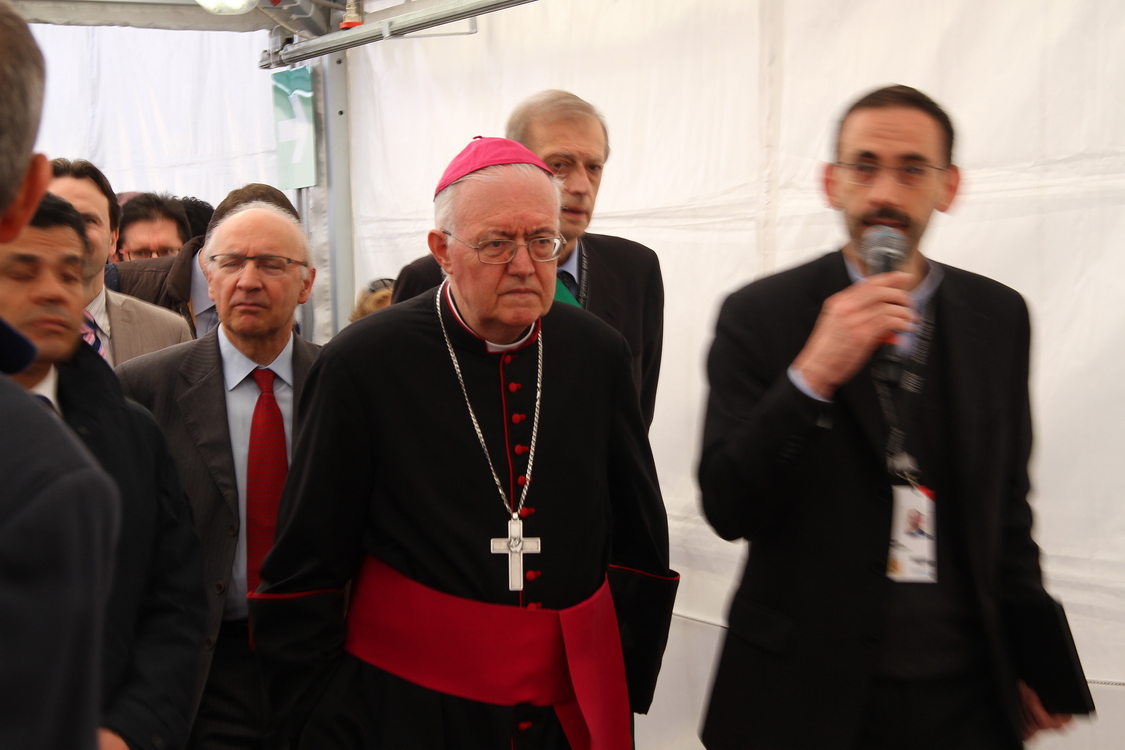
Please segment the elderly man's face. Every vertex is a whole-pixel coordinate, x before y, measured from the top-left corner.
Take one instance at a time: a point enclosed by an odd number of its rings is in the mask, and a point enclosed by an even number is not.
[[[509,264],[493,265],[481,263],[475,250],[463,243],[477,244],[492,239],[512,239],[523,244],[533,238],[558,236],[559,202],[556,190],[549,177],[536,169],[534,174],[512,170],[497,180],[467,182],[457,187],[454,210],[454,228],[442,227],[430,232],[430,247],[449,277],[452,292],[465,321],[478,335],[496,343],[511,343],[538,318],[549,311],[554,295],[556,262],[537,262],[532,260],[526,247],[520,247]],[[440,229],[450,229],[462,242],[441,233]]]
[[[59,226],[43,229],[28,225],[12,242],[0,244],[0,316],[36,345],[38,352],[37,361],[51,363],[63,362],[72,355],[79,342],[85,295],[83,269],[86,261],[84,243],[71,227]]]
[[[224,268],[223,263],[207,263],[207,271],[210,296],[214,301],[220,322],[232,338],[264,338],[288,334],[293,324],[296,306],[308,300],[316,271],[309,268],[307,278],[302,278],[302,266],[290,263],[280,276],[272,276],[251,260],[240,269]],[[307,261],[300,232],[291,222],[267,210],[253,209],[229,218],[216,231],[203,251],[208,259],[216,255],[231,254],[252,257],[262,255],[278,256],[292,260]]]

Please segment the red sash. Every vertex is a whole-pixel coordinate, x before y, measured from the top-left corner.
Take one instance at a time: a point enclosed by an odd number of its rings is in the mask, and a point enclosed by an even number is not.
[[[353,584],[347,620],[346,650],[361,660],[411,682],[442,693],[491,704],[553,706],[573,750],[630,750],[632,746],[628,697],[618,625],[608,583],[604,583],[591,598],[564,610],[532,609],[484,603],[442,593],[408,578],[369,555]]]

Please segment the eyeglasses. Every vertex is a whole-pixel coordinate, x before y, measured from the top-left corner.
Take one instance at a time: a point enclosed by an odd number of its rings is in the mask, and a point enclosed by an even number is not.
[[[385,278],[378,279],[375,279],[368,283],[367,287],[367,291],[373,293],[385,289],[393,289],[395,279]]]
[[[211,259],[217,272],[223,275],[236,275],[244,269],[248,262],[253,262],[259,272],[265,276],[276,277],[283,276],[291,265],[307,267],[309,263],[275,255],[260,255],[250,256],[233,253],[212,254]]]
[[[848,171],[846,181],[852,184],[863,186],[870,186],[876,182],[882,170],[889,170],[896,183],[903,187],[914,189],[923,187],[927,183],[932,172],[944,172],[948,169],[928,164],[907,164],[895,167],[866,162],[856,163],[835,162],[834,165]]]
[[[563,244],[562,238],[556,237],[543,237],[533,238],[524,243],[519,243],[513,240],[496,239],[483,241],[477,245],[471,244],[446,230],[442,230],[443,233],[477,251],[479,261],[485,264],[500,265],[509,263],[515,256],[520,246],[527,247],[529,255],[534,262],[549,262],[558,258]]]

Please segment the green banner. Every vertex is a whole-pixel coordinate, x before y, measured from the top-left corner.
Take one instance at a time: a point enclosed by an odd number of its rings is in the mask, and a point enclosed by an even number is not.
[[[272,73],[274,111],[278,166],[278,187],[284,189],[307,187],[316,185],[316,146],[315,111],[310,68],[306,66]]]

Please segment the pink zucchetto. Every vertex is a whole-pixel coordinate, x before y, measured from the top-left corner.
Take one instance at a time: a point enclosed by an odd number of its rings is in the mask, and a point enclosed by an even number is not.
[[[442,176],[435,191],[435,197],[451,184],[471,173],[487,167],[510,164],[529,164],[540,168],[550,176],[554,175],[542,160],[520,143],[509,139],[477,136],[451,162]]]

